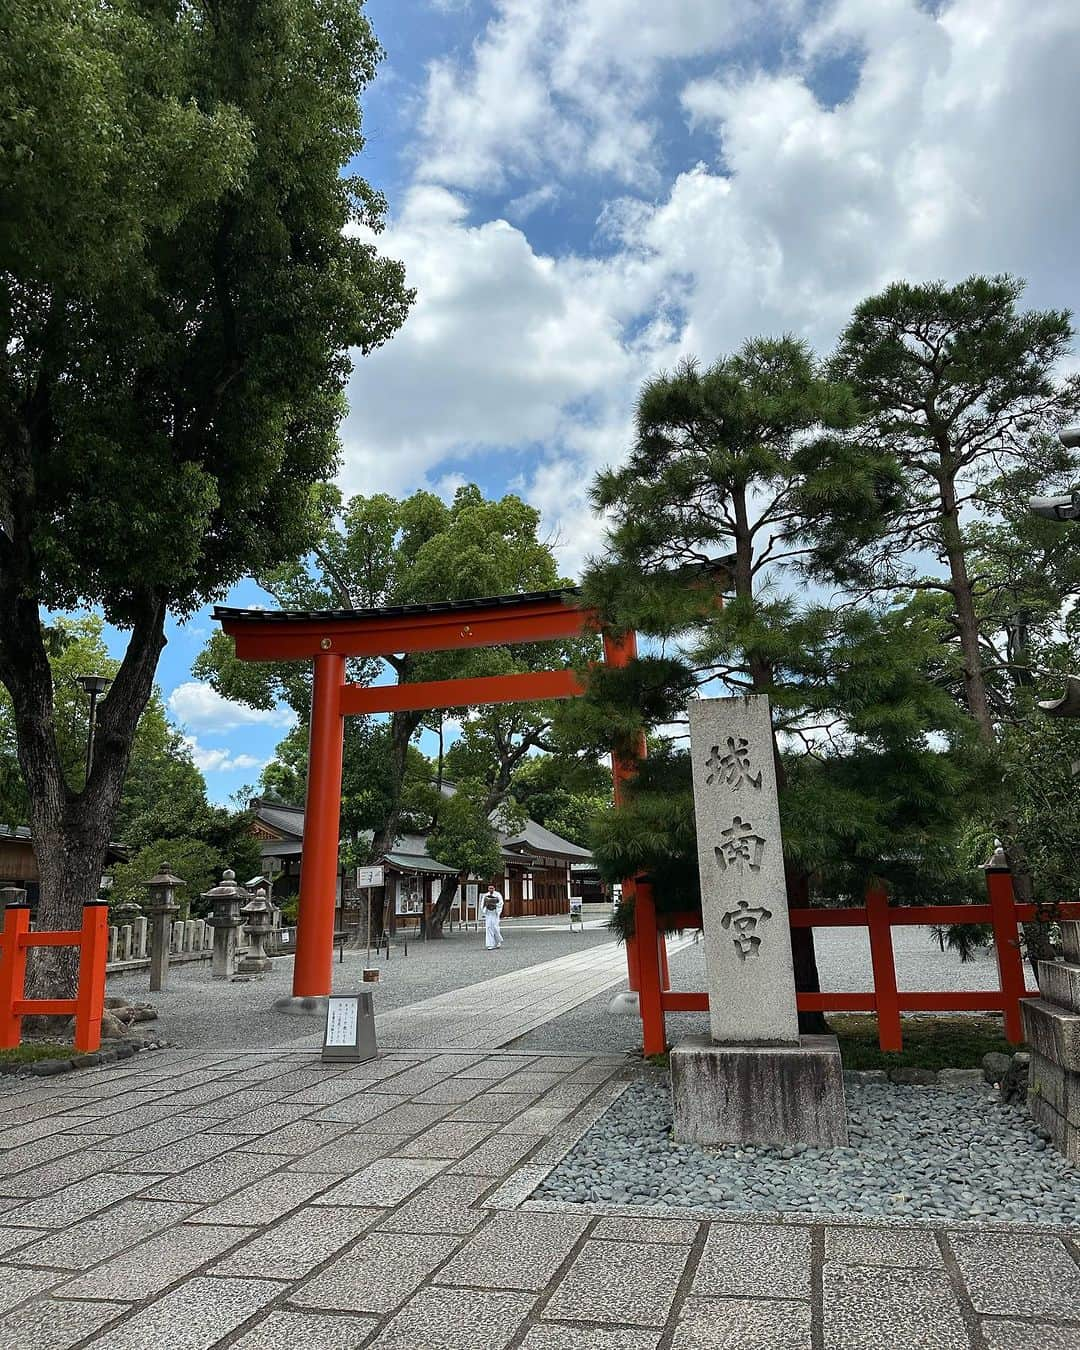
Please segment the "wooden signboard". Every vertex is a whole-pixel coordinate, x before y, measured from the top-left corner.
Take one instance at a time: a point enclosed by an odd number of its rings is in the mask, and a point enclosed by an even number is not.
[[[372,993],[365,990],[353,995],[328,997],[327,1018],[321,1058],[323,1062],[364,1062],[377,1057]]]

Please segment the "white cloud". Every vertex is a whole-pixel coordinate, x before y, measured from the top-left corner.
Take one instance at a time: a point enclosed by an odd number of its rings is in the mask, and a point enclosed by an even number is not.
[[[294,724],[296,717],[289,709],[260,710],[225,699],[209,685],[194,680],[178,685],[168,697],[168,707],[179,722],[186,726],[205,731],[222,731],[241,726],[260,725],[286,727]]]
[[[203,747],[194,736],[184,736],[183,740],[197,768],[204,773],[221,773],[252,769],[261,769],[267,761],[245,753],[234,755],[227,749]]]
[[[716,54],[765,31],[778,39],[802,8],[802,0],[723,0],[668,0],[662,5],[645,0],[495,0],[495,16],[475,42],[468,61],[442,58],[430,64],[421,128],[425,142],[420,154],[421,178],[469,189],[499,187],[512,178],[548,170],[559,176],[580,172],[614,176],[625,183],[658,185],[657,122],[650,110],[662,66],[678,59]]]
[[[395,341],[358,367],[351,383],[343,478],[347,490],[408,491],[427,481],[449,486],[445,462],[493,452],[562,539],[563,566],[572,569],[602,542],[586,493],[595,468],[619,460],[630,440],[634,396],[644,376],[690,351],[710,360],[757,333],[796,332],[827,351],[855,302],[896,277],[959,279],[975,271],[1009,271],[1030,279],[1026,303],[1042,307],[1078,306],[1075,222],[1080,216],[1080,177],[1075,168],[1073,86],[1080,59],[1080,16],[1073,0],[955,0],[933,8],[913,0],[841,0],[803,10],[802,4],[674,0],[664,7],[632,0],[501,0],[466,61],[438,63],[430,73],[416,176],[380,246],[404,260],[420,298]],[[538,252],[525,232],[530,213],[575,176],[592,173],[615,187],[601,206],[596,257]],[[512,183],[518,193],[505,211],[524,224],[472,219],[465,191]],[[853,86],[834,107],[815,95],[822,62],[839,57],[858,64]],[[771,23],[785,56],[753,57],[754,24]],[[694,129],[693,153],[671,131],[672,110]],[[667,96],[666,163],[658,153],[655,125]],[[675,95],[658,85],[695,57]],[[714,138],[715,157],[699,164],[703,133]],[[702,55],[716,64],[702,75]]]

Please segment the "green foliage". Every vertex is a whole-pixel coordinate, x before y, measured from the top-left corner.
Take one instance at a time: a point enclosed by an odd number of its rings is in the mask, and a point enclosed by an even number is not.
[[[125,863],[116,865],[112,870],[113,884],[107,895],[111,909],[133,903],[144,907],[148,899],[145,883],[167,863],[172,872],[187,884],[176,894],[183,918],[189,913],[202,913],[205,908],[198,898],[219,882],[225,867],[236,867],[236,862],[202,839],[173,836],[151,842],[140,849]],[[251,871],[237,871],[237,878],[242,883],[256,873],[258,856]]]
[[[96,602],[116,623],[132,622],[142,593],[161,592],[183,612],[249,572],[300,552],[310,538],[309,487],[333,468],[349,346],[370,352],[400,325],[410,301],[399,264],[378,258],[369,238],[380,226],[386,203],[359,178],[339,172],[362,148],[358,94],[373,76],[380,49],[356,0],[262,0],[254,6],[150,12],[125,0],[56,9],[33,0],[19,0],[10,11],[0,75],[5,200],[20,204],[5,237],[3,426],[34,428],[22,441],[5,437],[2,451],[20,489],[33,486],[32,546],[41,602],[56,607]],[[35,419],[30,399],[46,402],[48,417]]]
[[[487,791],[483,783],[465,782],[458,785],[454,794],[439,801],[436,825],[428,838],[428,851],[431,857],[461,872],[471,872],[483,877],[494,877],[501,871],[501,855],[498,840],[487,814]]]
[[[594,818],[608,809],[611,800],[612,784],[610,769],[588,755],[577,758],[561,755],[544,755],[529,758],[515,771],[512,782],[512,798],[526,815],[562,837],[586,847]]]

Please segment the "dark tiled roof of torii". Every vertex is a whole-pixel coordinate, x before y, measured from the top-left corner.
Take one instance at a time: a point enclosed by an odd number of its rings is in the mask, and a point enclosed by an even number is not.
[[[386,618],[469,610],[480,608],[511,608],[558,600],[573,602],[581,593],[579,587],[569,586],[547,590],[462,600],[409,604],[357,610],[283,610],[238,608],[215,606],[212,616],[216,619],[286,622],[335,621],[341,620]]]

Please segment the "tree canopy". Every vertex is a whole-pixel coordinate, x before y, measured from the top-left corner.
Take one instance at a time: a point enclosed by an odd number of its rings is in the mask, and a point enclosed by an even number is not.
[[[42,922],[70,927],[103,857],[140,714],[150,695],[167,612],[186,613],[242,577],[300,555],[312,538],[310,487],[333,472],[350,350],[371,352],[400,326],[411,300],[400,264],[380,257],[373,243],[386,203],[350,166],[363,147],[359,99],[381,53],[358,0],[262,0],[247,6],[192,5],[166,10],[119,0],[54,7],[37,0],[18,0],[7,11],[0,63],[0,191],[15,210],[4,218],[0,265],[0,677],[15,707],[18,752],[42,874]],[[130,635],[102,712],[94,770],[85,786],[65,777],[40,612],[91,606]]]

